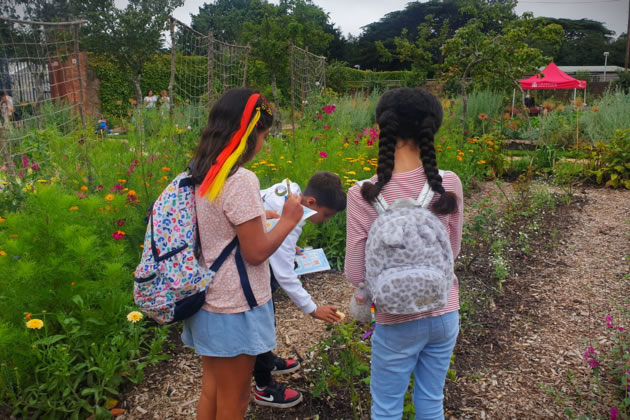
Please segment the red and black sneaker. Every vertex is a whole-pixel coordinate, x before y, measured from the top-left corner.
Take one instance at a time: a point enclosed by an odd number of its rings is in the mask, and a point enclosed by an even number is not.
[[[283,359],[274,355],[274,369],[270,372],[274,375],[279,374],[286,374],[291,373],[295,371],[300,368],[300,362],[296,360],[288,359]]]
[[[284,385],[274,382],[265,387],[261,388],[257,386],[254,387],[254,401],[260,405],[279,408],[287,408],[292,407],[300,403],[303,397],[301,392],[286,388]]]

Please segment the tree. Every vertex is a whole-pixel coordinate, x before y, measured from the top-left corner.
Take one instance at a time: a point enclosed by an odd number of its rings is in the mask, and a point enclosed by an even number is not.
[[[73,0],[73,7],[78,16],[84,17],[89,22],[82,27],[82,44],[90,51],[109,56],[132,83],[135,89],[137,102],[142,103],[142,94],[140,83],[145,63],[152,59],[162,46],[162,32],[166,30],[168,17],[173,10],[183,4],[183,0],[128,0],[127,6],[123,9],[118,9],[112,0]]]
[[[528,40],[546,39],[551,43],[561,43],[563,36],[562,28],[556,24],[549,25],[544,19],[535,19],[532,14],[526,13],[520,18],[505,23],[500,31],[484,30],[484,21],[493,15],[486,10],[457,31],[455,35],[444,44],[443,51],[445,57],[442,76],[445,81],[458,81],[463,98],[462,130],[465,130],[467,107],[467,91],[470,83],[477,88],[484,88],[504,91],[511,87],[520,87],[518,80],[527,74],[537,73],[539,67],[548,63],[549,58],[542,55],[541,50],[528,46]]]

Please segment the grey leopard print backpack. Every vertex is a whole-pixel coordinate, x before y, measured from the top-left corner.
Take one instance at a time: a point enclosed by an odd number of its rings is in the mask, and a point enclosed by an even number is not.
[[[438,310],[446,306],[448,297],[453,283],[454,265],[452,250],[446,229],[437,216],[427,209],[434,194],[427,182],[417,201],[412,199],[397,200],[389,207],[380,193],[373,204],[379,215],[369,231],[365,252],[366,273],[365,278],[370,297],[379,311],[392,314],[410,314]]]

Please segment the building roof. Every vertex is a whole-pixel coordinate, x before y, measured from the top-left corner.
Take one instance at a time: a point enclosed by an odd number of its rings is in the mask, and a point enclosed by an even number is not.
[[[623,67],[608,65],[610,66],[558,66],[559,69],[566,73],[588,72],[593,73],[604,73],[605,68],[607,73],[623,72],[624,68]]]

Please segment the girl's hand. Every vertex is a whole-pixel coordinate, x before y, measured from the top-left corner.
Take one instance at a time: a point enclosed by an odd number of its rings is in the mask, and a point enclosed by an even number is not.
[[[276,210],[265,210],[267,220],[268,219],[276,219],[280,218],[280,216],[277,212]]]
[[[315,310],[310,315],[317,319],[327,322],[332,324],[341,320],[341,319],[337,313],[337,308],[333,306],[317,306]]]
[[[294,226],[299,222],[303,215],[303,208],[301,204],[301,196],[293,194],[289,194],[286,199],[282,212],[280,219],[285,220],[290,223]]]
[[[296,246],[296,255],[303,255],[304,253],[304,249],[298,246]]]

